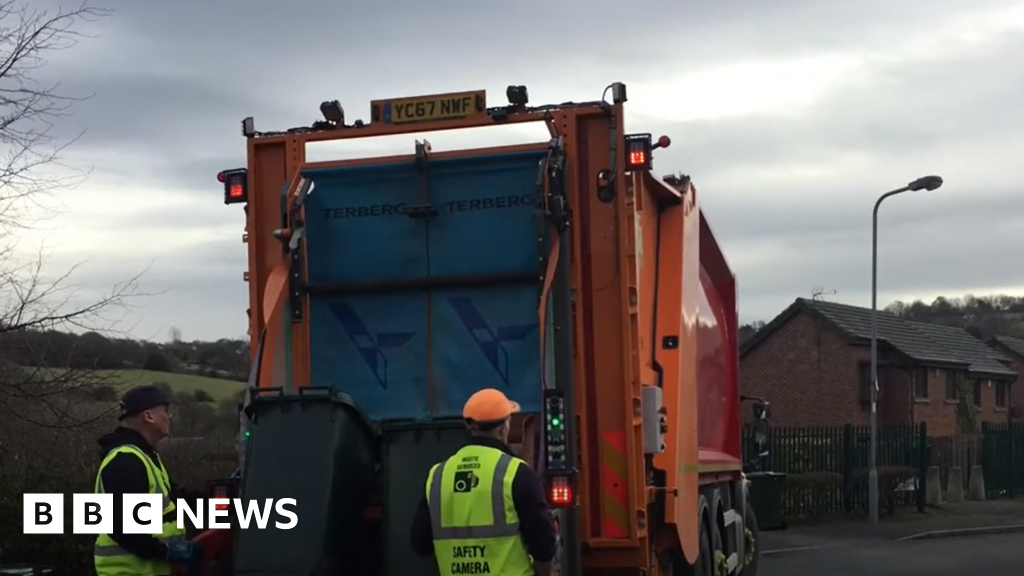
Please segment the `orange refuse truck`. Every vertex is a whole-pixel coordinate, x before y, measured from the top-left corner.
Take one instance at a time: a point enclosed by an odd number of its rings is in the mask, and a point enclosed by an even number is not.
[[[248,499],[297,498],[298,525],[290,529],[238,529],[204,532],[212,573],[428,576],[437,568],[411,552],[407,531],[430,466],[454,453],[465,437],[460,407],[478,388],[499,388],[523,407],[513,422],[513,446],[545,479],[560,541],[556,569],[562,575],[754,575],[757,567],[757,530],[741,470],[736,283],[688,175],[656,176],[652,156],[671,143],[668,137],[626,132],[626,85],[615,82],[598,101],[533,106],[524,86],[510,86],[497,104],[485,90],[372,100],[368,118],[349,121],[338,100],[321,104],[322,119],[308,126],[273,132],[259,131],[252,116],[241,121],[248,163],[220,173],[225,204],[244,207],[252,367],[250,393],[240,417],[239,477],[213,483],[222,492]],[[414,136],[422,133],[525,123],[547,126],[547,138],[521,145],[441,150]],[[308,144],[408,134],[408,153],[393,156],[308,162]]]

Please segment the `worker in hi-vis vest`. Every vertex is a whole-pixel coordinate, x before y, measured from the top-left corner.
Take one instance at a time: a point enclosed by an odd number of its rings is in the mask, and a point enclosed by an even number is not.
[[[94,548],[94,564],[97,576],[162,576],[171,574],[171,567],[174,563],[193,570],[198,568],[202,555],[202,548],[185,538],[185,530],[178,530],[175,500],[179,498],[193,499],[202,495],[173,486],[154,446],[169,434],[171,397],[159,387],[147,385],[133,388],[125,393],[120,403],[122,423],[114,431],[99,438],[101,462],[95,480],[95,493],[114,494],[114,529],[112,534],[98,534]],[[163,495],[162,534],[126,534],[123,530],[122,494],[158,493]]]
[[[432,467],[427,476],[423,497],[414,517],[410,533],[412,549],[418,556],[435,556],[441,576],[457,574],[491,574],[501,576],[549,576],[556,549],[556,537],[542,482],[536,472],[525,462],[514,455],[508,445],[511,415],[519,411],[519,406],[497,389],[483,389],[471,396],[464,406],[463,417],[471,437],[461,449],[445,461]]]

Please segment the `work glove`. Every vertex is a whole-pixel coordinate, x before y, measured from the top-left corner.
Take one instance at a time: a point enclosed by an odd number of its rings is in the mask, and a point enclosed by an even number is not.
[[[198,569],[203,555],[203,549],[192,541],[184,540],[171,542],[168,547],[167,561],[174,564],[180,564],[194,572]]]

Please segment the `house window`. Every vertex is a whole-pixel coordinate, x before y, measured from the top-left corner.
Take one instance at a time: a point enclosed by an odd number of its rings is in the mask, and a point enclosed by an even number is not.
[[[973,382],[973,398],[975,406],[981,407],[982,403],[982,391],[983,385],[988,381],[979,379],[975,379]]]
[[[1008,386],[1006,382],[1001,381],[995,383],[995,408],[1005,409],[1008,405]]]
[[[945,399],[951,401],[959,400],[959,389],[957,381],[957,372],[950,370],[946,372]]]
[[[924,400],[928,399],[928,368],[916,368],[913,374],[914,394],[916,399],[920,400]]]

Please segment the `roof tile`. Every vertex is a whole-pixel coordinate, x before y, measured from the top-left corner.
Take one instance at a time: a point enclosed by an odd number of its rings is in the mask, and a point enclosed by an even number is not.
[[[918,362],[936,362],[962,365],[970,371],[979,373],[1011,376],[1016,374],[999,361],[1006,358],[962,328],[937,324],[932,324],[906,320],[884,310],[877,310],[877,339]],[[871,339],[872,309],[832,302],[799,298],[799,302],[815,310],[851,336],[861,339]]]
[[[920,322],[909,322],[929,339],[946,350],[949,356],[969,365],[972,372],[1014,375],[1013,371],[1000,361],[1009,359],[963,329],[958,327]]]
[[[1014,337],[997,335],[994,339],[1015,354],[1023,358],[1024,358],[1024,339]]]

